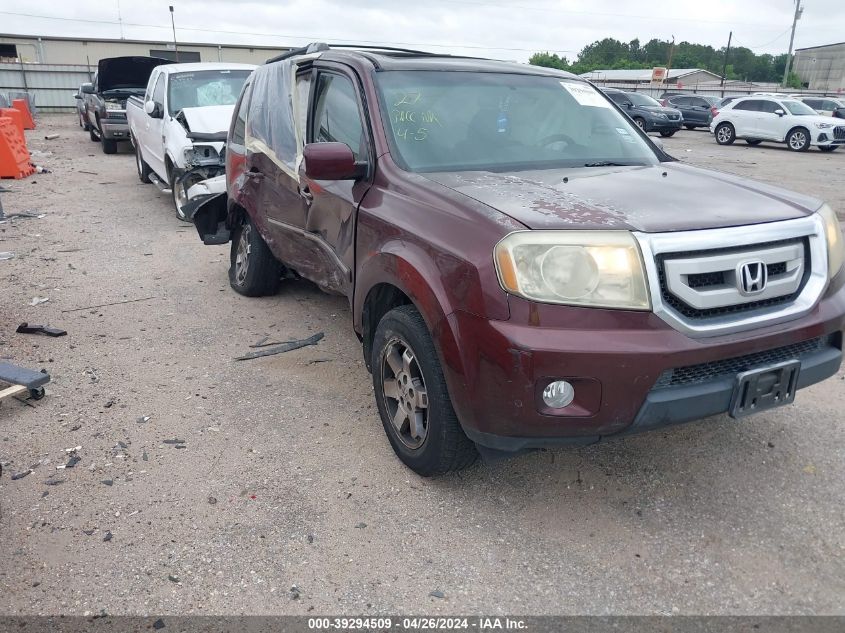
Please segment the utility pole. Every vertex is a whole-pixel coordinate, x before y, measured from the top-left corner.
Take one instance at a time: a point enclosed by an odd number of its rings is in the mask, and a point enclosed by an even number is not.
[[[672,40],[669,55],[666,74],[665,80],[664,80],[667,85],[669,82],[670,75],[675,46],[675,37],[676,36],[672,35]]]
[[[788,52],[786,60],[782,84],[785,88],[786,87],[790,70],[794,38],[798,20],[799,20],[803,12],[803,8],[801,5],[801,0],[795,0],[795,11],[792,25],[791,34]]]
[[[124,39],[124,35],[121,10],[120,4],[120,0],[117,0],[117,4],[118,18],[120,33],[120,39],[122,40]]]
[[[721,82],[721,87],[724,87],[726,75],[726,70],[728,62],[728,58],[731,44],[732,36],[732,31],[730,31],[724,59],[722,75]]]
[[[178,46],[176,38],[175,24],[174,13],[174,9],[173,5],[169,5],[169,9],[171,16],[172,27],[173,33],[173,38],[176,60],[177,64],[179,61],[179,55]]]

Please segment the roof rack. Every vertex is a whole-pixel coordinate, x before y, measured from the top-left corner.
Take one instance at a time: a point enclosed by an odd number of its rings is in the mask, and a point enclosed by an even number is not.
[[[296,56],[325,51],[339,48],[360,49],[376,51],[385,51],[403,53],[415,55],[437,57],[450,56],[431,52],[386,46],[365,44],[338,44],[312,43],[307,46],[291,49],[277,56],[267,59],[265,63],[268,64],[284,60]]]

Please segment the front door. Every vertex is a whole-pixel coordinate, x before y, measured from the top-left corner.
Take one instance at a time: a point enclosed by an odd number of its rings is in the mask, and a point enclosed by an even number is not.
[[[316,181],[306,177],[304,166],[300,169],[300,189],[306,204],[305,232],[312,238],[318,254],[312,280],[329,290],[351,296],[354,266],[357,209],[370,186],[369,179],[334,181]],[[307,139],[308,143],[339,142],[349,145],[358,163],[371,163],[372,150],[358,82],[353,76],[344,72],[324,68],[317,71],[309,112],[309,122]]]
[[[160,114],[158,118],[148,115],[143,118],[143,129],[139,131],[145,152],[144,159],[153,171],[164,179],[168,178],[165,164],[164,145],[162,133],[164,118],[168,116],[165,110],[165,73],[159,73],[151,95],[145,97],[155,102]]]

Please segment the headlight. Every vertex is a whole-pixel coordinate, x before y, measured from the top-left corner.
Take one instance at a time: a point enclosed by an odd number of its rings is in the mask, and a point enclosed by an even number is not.
[[[108,111],[112,111],[121,110],[123,109],[122,105],[118,102],[105,102],[105,110]]]
[[[497,271],[501,285],[508,292],[530,300],[547,303],[642,310],[650,310],[650,304],[642,259],[636,240],[628,231],[522,231],[509,234],[496,245],[494,255]]]
[[[835,126],[833,124],[829,123],[821,122],[823,123],[816,123],[815,126],[819,129],[827,129]]]
[[[826,238],[828,250],[829,279],[839,272],[845,260],[845,244],[838,218],[833,210],[826,203],[816,212],[821,216],[824,221]]]

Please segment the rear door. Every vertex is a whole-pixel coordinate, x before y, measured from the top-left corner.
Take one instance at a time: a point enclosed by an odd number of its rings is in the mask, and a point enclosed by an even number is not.
[[[792,122],[790,113],[786,108],[779,103],[773,100],[760,100],[758,107],[758,112],[756,120],[757,132],[756,130],[757,138],[773,140],[783,140]],[[774,113],[778,110],[784,111],[784,116]]]
[[[300,187],[306,203],[306,230],[324,256],[317,262],[321,269],[313,280],[328,289],[351,296],[355,258],[355,244],[357,209],[370,186],[369,179],[334,181],[317,181],[307,178],[304,165],[300,168]],[[342,68],[318,68],[312,80],[313,85],[309,109],[309,121],[306,139],[307,143],[332,142],[344,143],[351,148],[357,162],[372,164],[372,144],[366,111],[361,96],[361,87],[357,77]]]
[[[757,118],[759,100],[751,99],[748,99],[735,103],[731,109],[726,113],[726,117],[734,126],[737,136],[742,137],[757,138]]]
[[[685,96],[678,96],[670,99],[667,106],[677,108],[682,114],[685,123],[695,123],[696,121],[693,113],[691,113],[691,97]]]
[[[699,97],[688,97],[689,101],[687,108],[684,112],[684,116],[685,120],[690,120],[698,124],[705,125],[709,123],[710,119],[710,104],[706,100]]]

